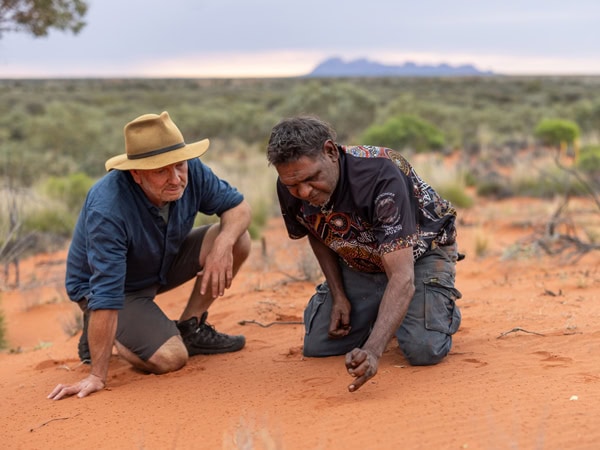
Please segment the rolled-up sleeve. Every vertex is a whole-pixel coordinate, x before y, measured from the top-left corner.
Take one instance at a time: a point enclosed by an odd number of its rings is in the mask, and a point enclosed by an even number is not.
[[[127,248],[126,232],[123,225],[115,221],[113,217],[109,217],[93,209],[86,217],[86,228],[88,232],[86,237],[87,261],[91,271],[90,283],[91,291],[88,300],[88,308],[93,309],[119,309],[123,307],[125,288]]]

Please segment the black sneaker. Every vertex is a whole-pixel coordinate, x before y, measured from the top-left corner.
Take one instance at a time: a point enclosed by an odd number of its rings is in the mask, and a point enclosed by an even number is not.
[[[89,320],[90,311],[86,309],[83,314],[83,324],[82,333],[79,340],[78,347],[78,355],[82,363],[87,364],[91,364],[91,356],[88,343],[87,332]]]
[[[229,335],[217,332],[214,327],[206,322],[208,313],[204,311],[199,322],[196,316],[184,321],[178,321],[177,326],[190,356],[201,354],[215,354],[239,351],[245,346],[245,337],[241,335]]]

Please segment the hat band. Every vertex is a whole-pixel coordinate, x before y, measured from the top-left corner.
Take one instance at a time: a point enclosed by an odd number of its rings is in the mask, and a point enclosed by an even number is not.
[[[186,146],[185,141],[171,146],[139,154],[133,155],[126,155],[129,160],[141,159],[154,156],[171,151],[184,147]]]

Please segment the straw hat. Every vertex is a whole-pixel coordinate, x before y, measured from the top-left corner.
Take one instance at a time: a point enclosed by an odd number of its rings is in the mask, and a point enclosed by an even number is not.
[[[126,153],[113,157],[106,161],[105,167],[108,172],[113,169],[124,170],[137,169],[142,170],[155,169],[186,160],[198,157],[205,153],[209,146],[209,140],[205,139],[191,144],[186,144],[181,133],[166,111],[159,114],[145,114],[128,123],[124,128]]]

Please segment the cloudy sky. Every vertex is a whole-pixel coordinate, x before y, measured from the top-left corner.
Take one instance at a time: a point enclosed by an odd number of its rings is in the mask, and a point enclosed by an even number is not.
[[[600,74],[600,0],[297,0],[88,0],[87,25],[79,35],[55,32],[46,38],[34,38],[22,33],[8,33],[0,37],[0,78],[27,77],[252,77],[301,75],[311,71],[320,61],[335,56],[348,60],[364,58],[387,64],[401,64],[408,61],[424,64],[474,64],[477,68],[507,74]]]

